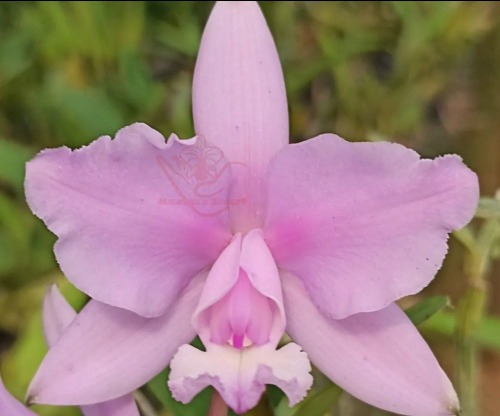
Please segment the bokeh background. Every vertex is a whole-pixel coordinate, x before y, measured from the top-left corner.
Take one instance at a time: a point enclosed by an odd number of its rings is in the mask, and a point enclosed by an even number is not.
[[[433,284],[420,296],[402,300],[405,308],[426,299],[425,308],[429,316],[448,300],[448,305],[419,326],[462,396],[465,416],[496,416],[500,408],[500,269],[496,260],[500,257],[500,195],[494,196],[500,186],[500,4],[493,2],[432,2],[422,1],[342,2],[268,2],[260,2],[274,35],[283,64],[289,99],[292,141],[299,141],[323,132],[334,132],[350,140],[387,140],[401,142],[428,157],[457,152],[479,175],[483,198],[474,223],[451,238],[449,256]],[[48,283],[57,281],[77,308],[86,300],[61,277],[52,253],[54,238],[28,210],[23,195],[24,164],[40,149],[64,145],[73,148],[85,145],[101,134],[114,134],[121,126],[143,120],[167,136],[172,131],[185,138],[193,134],[190,101],[191,80],[202,28],[212,6],[211,2],[101,2],[63,1],[17,2],[0,2],[0,358],[2,375],[9,389],[20,398],[45,351],[40,322],[40,303]],[[273,388],[252,415],[286,416],[373,416],[386,414],[359,403],[320,378],[305,405],[290,411]],[[179,406],[167,395],[162,375],[140,393],[161,415],[202,416],[206,411],[209,392],[204,393],[190,406]],[[77,409],[39,407],[40,415],[79,415]]]

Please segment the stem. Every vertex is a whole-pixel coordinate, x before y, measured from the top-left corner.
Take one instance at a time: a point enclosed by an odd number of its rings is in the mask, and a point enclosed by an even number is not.
[[[459,304],[457,315],[456,339],[457,345],[456,359],[457,363],[457,387],[461,405],[461,416],[477,416],[478,412],[477,387],[477,376],[478,350],[476,336],[483,317],[487,300],[487,282],[486,278],[490,261],[489,257],[491,248],[497,235],[498,225],[495,221],[486,221],[474,242],[467,237],[467,244],[459,238],[469,250],[469,254],[467,263],[468,287]]]
[[[228,412],[228,408],[226,404],[217,390],[214,389],[210,406],[208,414],[208,416],[227,416]]]
[[[476,333],[483,316],[486,299],[486,292],[483,288],[470,286],[464,296],[459,305],[458,312],[458,322],[456,334],[457,346],[457,383],[458,393],[461,402],[462,416],[477,416],[477,373],[478,351],[476,339]]]
[[[139,390],[138,390],[134,392],[134,397],[141,411],[141,413],[145,416],[156,416],[157,414],[155,410],[145,395]]]

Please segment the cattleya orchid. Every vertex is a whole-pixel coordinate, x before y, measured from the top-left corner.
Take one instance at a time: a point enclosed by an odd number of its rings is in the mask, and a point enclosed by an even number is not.
[[[58,237],[54,254],[69,280],[92,298],[48,352],[28,391],[30,402],[63,405],[85,405],[110,400],[132,392],[170,364],[168,385],[176,399],[186,403],[207,386],[213,386],[233,410],[240,414],[256,405],[267,383],[279,386],[293,405],[302,399],[311,385],[310,362],[349,393],[379,408],[406,415],[444,416],[454,414],[459,406],[454,389],[422,337],[394,301],[421,290],[431,281],[446,255],[448,233],[463,226],[472,218],[478,199],[477,177],[455,155],[432,160],[422,159],[414,151],[393,143],[351,143],[328,133],[298,144],[288,145],[288,111],[282,71],[271,34],[256,2],[217,2],[204,32],[194,75],[193,110],[196,138],[181,141],[173,134],[166,144],[162,134],[141,123],[120,130],[113,140],[105,135],[86,147],[73,151],[67,148],[45,150],[27,165],[26,194],[30,207]],[[188,345],[197,334],[206,350]],[[279,347],[285,332],[295,341]]]
[[[45,337],[49,346],[53,345],[75,318],[77,314],[54,285],[48,290],[44,300],[43,309],[43,324]],[[139,411],[131,393],[115,399],[107,402],[84,406],[81,409],[84,416],[140,416]],[[0,409],[2,415],[15,416],[37,416],[34,412],[28,409],[14,398],[6,389],[0,377]]]

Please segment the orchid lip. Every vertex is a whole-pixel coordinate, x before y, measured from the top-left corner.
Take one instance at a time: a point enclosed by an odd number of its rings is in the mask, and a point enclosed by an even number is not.
[[[283,310],[281,288],[277,267],[263,239],[262,230],[252,230],[244,236],[236,234],[230,244],[221,254],[210,271],[196,312],[193,319],[193,324],[204,342],[222,345],[226,344],[238,349],[254,345],[259,346],[270,342],[276,345],[284,331],[285,324]]]
[[[253,345],[263,345],[269,341],[272,323],[275,318],[276,309],[271,300],[260,293],[253,287],[245,272],[240,270],[237,282],[225,296],[206,311],[207,317],[211,330],[210,341],[219,344],[227,343],[235,348],[239,349]]]

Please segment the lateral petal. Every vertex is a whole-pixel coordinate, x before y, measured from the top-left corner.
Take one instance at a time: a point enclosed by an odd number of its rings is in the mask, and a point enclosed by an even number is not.
[[[307,353],[312,363],[334,382],[354,396],[367,403],[388,411],[411,416],[437,416],[454,415],[459,407],[457,396],[449,380],[437,362],[430,349],[417,330],[397,305],[393,304],[380,311],[367,313],[360,313],[341,320],[336,320],[325,317],[317,308],[309,297],[303,285],[297,277],[288,274],[283,276],[283,287],[287,320],[287,332]]]
[[[370,143],[350,143],[330,133],[281,150],[272,160],[267,173],[268,199],[265,239],[280,269],[288,271],[301,278],[315,303],[326,313],[337,319],[361,312],[377,311],[404,296],[418,292],[431,281],[440,267],[447,251],[448,233],[465,225],[470,221],[476,208],[479,196],[477,176],[463,164],[459,157],[450,155],[433,160],[421,159],[417,153],[400,145],[386,142]]]
[[[63,335],[48,352],[30,385],[28,392],[29,403],[36,403],[60,405],[82,405],[93,404],[114,399],[132,391],[141,386],[166,367],[179,346],[189,342],[195,337],[195,332],[191,325],[191,317],[197,305],[205,276],[199,276],[192,281],[166,315],[156,318],[145,318],[128,311],[91,300],[74,320]]]
[[[191,278],[213,262],[231,238],[228,227],[226,199],[231,170],[227,169],[219,176],[194,178],[188,175],[195,168],[185,162],[186,152],[194,151],[201,159],[206,145],[196,140],[180,141],[173,135],[166,144],[162,135],[144,124],[134,124],[119,131],[113,141],[108,137],[101,137],[90,145],[74,151],[67,148],[45,150],[28,163],[25,184],[27,200],[31,208],[59,238],[55,247],[55,254],[63,272],[78,288],[100,302],[130,310],[146,317],[160,316],[165,312]],[[215,212],[202,210],[212,208],[212,203],[202,204],[207,198],[223,205],[213,205]]]
[[[43,320],[44,332],[50,348],[61,336],[75,318],[77,314],[68,303],[59,291],[56,285],[52,285],[48,290],[43,302]],[[82,406],[81,410],[85,416],[140,416],[136,403],[131,393],[113,400],[93,405]]]

